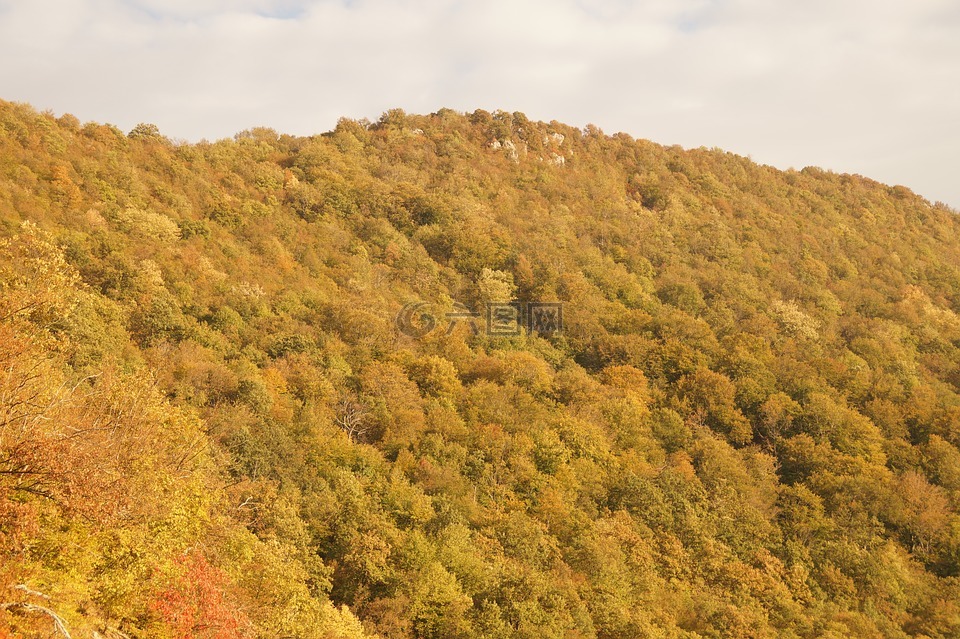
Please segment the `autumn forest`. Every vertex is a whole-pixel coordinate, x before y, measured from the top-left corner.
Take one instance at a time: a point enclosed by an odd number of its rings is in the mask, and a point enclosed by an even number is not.
[[[813,168],[782,171],[718,149],[684,149],[504,112],[385,113],[377,122],[344,119],[328,134],[298,138],[260,127],[217,142],[184,143],[145,123],[128,132],[0,100],[0,637],[302,639],[946,638],[960,636],[960,215],[949,207],[867,178]]]

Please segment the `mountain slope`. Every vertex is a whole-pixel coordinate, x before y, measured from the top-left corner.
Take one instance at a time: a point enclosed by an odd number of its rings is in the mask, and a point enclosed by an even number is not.
[[[0,395],[1,632],[43,634],[58,616],[69,628],[133,636],[634,637],[951,637],[960,632],[960,367],[960,222],[954,212],[897,187],[814,169],[782,172],[718,150],[685,150],[503,113],[409,115],[392,110],[375,123],[342,120],[330,134],[300,139],[259,128],[216,143],[174,144],[148,124],[129,132],[0,102],[0,192],[3,391]],[[562,330],[494,334],[497,303],[513,299],[549,315],[562,308]]]

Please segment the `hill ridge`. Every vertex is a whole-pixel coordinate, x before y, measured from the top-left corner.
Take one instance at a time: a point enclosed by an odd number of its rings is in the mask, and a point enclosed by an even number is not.
[[[54,630],[54,616],[76,636],[199,637],[952,637],[960,625],[960,217],[900,187],[814,168],[785,172],[724,151],[673,147],[503,112],[386,113],[375,123],[343,119],[328,133],[301,138],[258,127],[217,142],[176,143],[147,123],[129,132],[0,100],[0,594],[0,636],[38,636]]]

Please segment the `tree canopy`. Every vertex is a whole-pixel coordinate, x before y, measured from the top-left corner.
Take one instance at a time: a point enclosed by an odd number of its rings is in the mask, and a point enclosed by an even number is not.
[[[408,114],[394,109],[374,123],[345,119],[323,136],[294,137],[258,128],[218,142],[176,143],[147,123],[129,132],[0,101],[0,637],[35,636],[407,638],[956,637],[960,625],[960,217],[902,188],[815,168],[781,171],[720,150],[682,149],[503,112]],[[562,330],[532,331],[525,315],[536,305],[562,310]],[[509,301],[519,314],[515,332],[490,332],[488,309]]]

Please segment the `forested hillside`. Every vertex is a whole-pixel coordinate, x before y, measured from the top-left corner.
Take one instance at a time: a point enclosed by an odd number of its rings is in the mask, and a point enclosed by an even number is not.
[[[331,133],[301,139],[258,128],[215,143],[174,143],[149,124],[129,132],[0,101],[0,637],[352,638],[959,637],[960,618],[960,218],[904,189],[814,168],[783,172],[719,150],[686,150],[502,112],[416,116],[393,110],[374,123],[342,120]],[[487,303],[513,301],[562,313],[562,326],[497,335]]]

